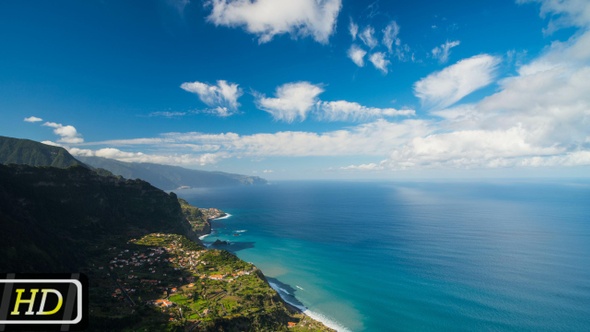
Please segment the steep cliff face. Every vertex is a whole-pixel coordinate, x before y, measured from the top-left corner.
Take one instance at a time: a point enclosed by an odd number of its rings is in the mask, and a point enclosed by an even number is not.
[[[164,231],[185,235],[192,239],[196,238],[182,212],[176,196],[172,193],[168,194],[141,180],[126,180],[121,178],[100,176],[91,170],[79,166],[66,169],[43,167],[38,168],[21,165],[0,166],[0,243],[0,267],[6,271],[31,272],[37,270],[45,272],[75,270],[85,263],[89,248],[93,245],[98,246],[130,235]]]

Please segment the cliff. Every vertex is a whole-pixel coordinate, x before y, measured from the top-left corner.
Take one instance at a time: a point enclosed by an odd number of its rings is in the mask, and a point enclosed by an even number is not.
[[[141,180],[129,180],[113,176],[102,176],[83,166],[76,166],[65,169],[50,167],[33,167],[21,165],[0,165],[0,272],[81,272],[87,274],[90,281],[90,330],[205,331],[324,331],[329,329],[305,316],[290,309],[270,287],[259,270],[226,251],[205,249],[196,237],[211,230],[207,213],[177,198],[174,193],[168,194]]]
[[[0,164],[24,164],[32,166],[49,166],[61,168],[65,168],[84,164],[77,160],[72,156],[63,148],[48,145],[30,140],[13,138],[0,136]]]
[[[70,271],[83,265],[91,250],[90,244],[104,242],[116,242],[130,235],[164,231],[186,235],[191,238],[196,238],[185,219],[175,194],[168,194],[141,180],[128,180],[111,176],[101,176],[91,170],[81,166],[75,166],[68,169],[62,169],[50,167],[33,167],[22,165],[0,165],[0,244],[0,265],[3,271],[36,272],[41,271],[47,272]]]

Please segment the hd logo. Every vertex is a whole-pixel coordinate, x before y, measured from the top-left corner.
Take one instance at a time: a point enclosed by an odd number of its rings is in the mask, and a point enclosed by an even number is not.
[[[82,274],[6,274],[0,276],[0,331],[20,330],[65,331],[80,331],[87,327],[87,290],[88,285],[86,277]]]

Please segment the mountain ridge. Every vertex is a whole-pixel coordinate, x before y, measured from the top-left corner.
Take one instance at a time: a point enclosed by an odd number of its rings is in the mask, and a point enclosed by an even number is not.
[[[100,174],[107,175],[111,174],[123,177],[127,179],[142,179],[161,189],[168,190],[176,190],[184,188],[213,187],[225,186],[246,185],[267,184],[266,180],[260,177],[216,171],[191,170],[182,167],[151,163],[131,163],[98,157],[73,156],[64,148],[45,144],[31,140],[0,136],[0,165],[17,164],[35,166],[47,166],[61,168],[67,168],[73,166],[81,166],[95,169]]]
[[[156,187],[167,190],[174,190],[187,187],[210,187],[240,185],[244,185],[267,184],[266,180],[261,177],[215,171],[207,171],[187,169],[179,166],[175,166],[151,163],[146,163],[124,162],[106,158],[96,157],[80,157],[78,159],[88,165],[93,167],[105,169],[116,175],[122,176],[126,178],[141,178],[151,183]]]
[[[0,136],[0,164],[23,164],[33,166],[48,166],[60,168],[66,168],[72,166],[85,165],[71,155],[68,151],[63,148],[49,145],[31,140],[27,139],[13,138],[12,137]]]

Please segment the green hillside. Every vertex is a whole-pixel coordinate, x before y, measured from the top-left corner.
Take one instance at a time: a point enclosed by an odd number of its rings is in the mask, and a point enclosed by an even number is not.
[[[0,165],[0,271],[20,273],[33,272],[82,272],[88,276],[90,284],[90,331],[329,331],[324,326],[287,306],[270,286],[257,268],[239,259],[229,252],[213,249],[207,250],[198,241],[197,236],[209,230],[207,210],[197,209],[178,199],[174,193],[168,194],[141,180],[127,180],[120,177],[99,175],[90,169],[80,166],[63,169],[51,167],[32,167],[24,165]]]
[[[23,164],[33,166],[48,166],[62,168],[79,165],[84,165],[72,156],[63,148],[52,146],[26,139],[19,139],[0,136],[0,164]]]

